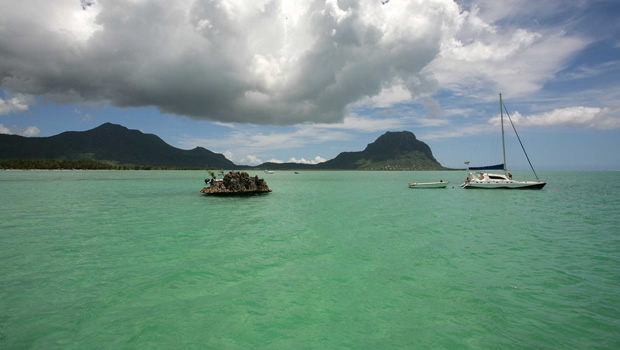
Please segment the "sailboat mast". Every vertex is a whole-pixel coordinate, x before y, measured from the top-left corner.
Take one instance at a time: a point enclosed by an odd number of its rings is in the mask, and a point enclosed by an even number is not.
[[[500,116],[501,124],[502,140],[503,158],[504,170],[505,176],[507,173],[507,167],[506,160],[505,145],[504,134],[503,113],[503,108],[502,95],[500,92],[499,96],[500,104]]]

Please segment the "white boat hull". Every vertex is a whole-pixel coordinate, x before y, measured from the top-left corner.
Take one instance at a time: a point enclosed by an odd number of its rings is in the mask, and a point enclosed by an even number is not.
[[[450,183],[448,182],[432,182],[428,183],[409,183],[409,188],[444,188]]]
[[[545,182],[531,181],[520,181],[498,182],[482,182],[471,182],[462,184],[461,187],[467,189],[539,189],[543,188],[546,184]]]
[[[502,174],[477,172],[476,174],[470,173],[461,187],[467,189],[542,189],[546,184],[545,182],[537,181],[514,181],[511,176]]]

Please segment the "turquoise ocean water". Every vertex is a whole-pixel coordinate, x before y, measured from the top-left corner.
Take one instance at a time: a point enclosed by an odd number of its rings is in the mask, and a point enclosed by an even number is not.
[[[314,172],[262,174],[274,193],[242,198],[207,197],[200,195],[206,171],[1,171],[0,176],[0,349],[587,349],[620,349],[620,172],[543,172],[540,176],[549,183],[542,191],[460,190],[466,172]],[[452,182],[447,189],[408,189],[407,183],[441,180]],[[515,177],[530,176],[515,171]]]

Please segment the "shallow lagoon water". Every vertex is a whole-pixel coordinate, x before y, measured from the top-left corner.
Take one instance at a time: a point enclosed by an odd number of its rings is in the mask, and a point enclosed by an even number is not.
[[[550,184],[541,191],[460,190],[465,172],[300,172],[251,173],[264,178],[274,193],[241,198],[206,197],[199,194],[208,173],[201,171],[1,171],[0,180],[0,349],[299,349],[412,349],[512,348],[517,349],[619,348],[620,340],[620,172],[544,172],[539,175]],[[447,189],[408,189],[407,183],[441,180],[452,182]],[[514,172],[516,179],[530,176],[527,172]]]

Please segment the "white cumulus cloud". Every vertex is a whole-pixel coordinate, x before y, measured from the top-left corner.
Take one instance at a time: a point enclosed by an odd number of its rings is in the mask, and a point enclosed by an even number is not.
[[[532,91],[557,71],[566,57],[584,45],[584,41],[559,33],[542,33],[521,29],[502,32],[475,10],[460,8],[458,2],[446,0],[391,1],[383,6],[380,1],[305,0],[243,0],[117,1],[34,0],[26,2],[5,2],[0,17],[4,30],[0,31],[0,87],[18,93],[42,96],[61,103],[84,101],[110,103],[117,106],[155,106],[163,112],[226,123],[293,125],[306,122],[319,123],[342,122],[352,105],[363,103],[385,106],[406,101],[423,105],[431,116],[440,116],[439,104],[432,97],[441,87],[463,92],[466,85],[476,89],[489,81],[518,93]],[[508,84],[509,79],[519,76],[519,83]]]
[[[0,115],[6,115],[12,113],[18,113],[26,111],[29,109],[29,105],[34,104],[35,100],[33,96],[21,94],[16,94],[13,96],[7,97],[4,99],[0,97]]]
[[[250,2],[242,0],[129,1],[54,1],[35,0],[27,2],[6,2],[0,15],[0,22],[6,30],[0,31],[0,87],[16,92],[46,96],[57,102],[106,101],[118,106],[155,106],[164,112],[223,122],[288,125],[304,122],[335,122],[343,119],[349,105],[369,96],[374,96],[394,84],[404,84],[414,96],[434,94],[436,85],[420,72],[439,52],[443,26],[452,26],[459,15],[459,5],[448,0],[395,1],[384,6],[378,1],[315,0],[308,1],[259,0]]]
[[[223,152],[223,155],[229,160],[236,164],[251,165],[258,165],[264,162],[261,159],[256,156],[250,154],[243,156],[238,156],[234,155],[239,153],[237,153],[233,154],[233,152],[229,150]]]
[[[4,125],[0,124],[0,134],[20,135],[21,136],[31,137],[39,135],[40,131],[36,126],[32,126],[24,127],[26,128],[16,126],[12,127],[5,127]]]
[[[316,164],[321,163],[326,161],[327,160],[319,156],[316,156],[314,159],[310,160],[306,160],[305,158],[297,159],[295,157],[291,157],[288,161],[290,163],[310,164]]]
[[[242,164],[257,165],[262,163],[262,160],[255,156],[251,155],[247,155],[245,158],[241,159],[241,162]]]
[[[562,32],[544,34],[523,29],[505,33],[494,27],[481,28],[481,33],[470,34],[465,41],[458,40],[456,32],[453,39],[443,43],[441,53],[427,68],[436,78],[441,86],[462,95],[494,97],[497,90],[514,97],[523,96],[538,92],[546,81],[551,79],[566,66],[568,58],[589,44],[586,40],[568,36]]]
[[[615,109],[592,107],[576,106],[556,109],[546,112],[524,116],[520,112],[515,112],[510,115],[513,122],[518,125],[539,127],[556,126],[570,126],[579,125],[602,130],[607,130],[620,128],[620,109]],[[499,116],[495,116],[489,122],[495,125],[499,125]]]

